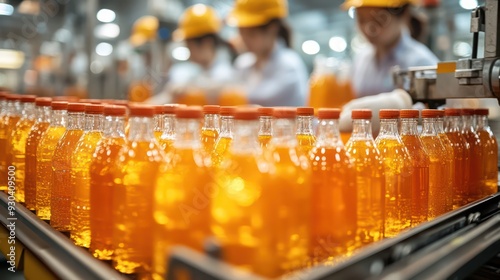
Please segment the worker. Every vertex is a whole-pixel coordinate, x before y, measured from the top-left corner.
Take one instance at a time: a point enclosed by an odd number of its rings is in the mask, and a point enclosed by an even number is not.
[[[304,63],[296,52],[291,49],[291,31],[284,21],[288,14],[288,5],[287,0],[236,0],[235,5],[226,22],[232,26],[238,27],[240,36],[248,52],[241,54],[235,61],[236,72],[241,81],[250,103],[265,106],[304,106],[308,92],[308,73]]]
[[[392,70],[394,66],[404,69],[417,66],[435,66],[438,61],[437,57],[424,45],[412,38],[408,29],[411,15],[410,10],[415,0],[394,0],[390,1],[380,0],[346,0],[342,5],[344,9],[355,8],[357,24],[359,29],[370,45],[362,49],[354,59],[351,76],[351,81],[356,99],[349,102],[343,107],[343,113],[341,117],[341,130],[351,129],[350,114],[351,109],[365,108],[377,111],[382,108],[391,108],[398,109],[411,108],[412,100],[408,93],[400,89],[396,89],[393,80]],[[379,123],[374,120],[374,124]]]
[[[190,53],[189,62],[185,63],[179,63],[172,66],[170,70],[167,85],[161,93],[148,100],[147,103],[158,104],[162,104],[172,102],[188,103],[188,105],[196,105],[213,104],[217,103],[218,95],[225,85],[230,82],[233,77],[234,73],[232,66],[233,57],[235,56],[231,46],[219,36],[222,26],[222,21],[213,7],[202,4],[197,4],[187,8],[180,18],[178,25],[178,29],[174,30],[173,37],[174,41],[183,41]],[[201,101],[199,97],[192,97],[197,100],[185,98],[189,91],[193,91],[202,92]]]

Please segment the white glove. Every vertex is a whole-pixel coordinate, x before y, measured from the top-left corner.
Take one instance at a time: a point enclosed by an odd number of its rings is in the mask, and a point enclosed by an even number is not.
[[[352,100],[343,106],[339,122],[340,126],[340,130],[344,132],[348,131],[352,131],[352,126],[351,111],[354,109],[371,109],[373,113],[372,122],[372,128],[375,135],[378,134],[380,125],[379,120],[379,109],[410,109],[412,106],[412,100],[410,95],[405,91],[401,89],[396,89],[391,92],[385,93],[381,93],[376,95],[364,97]]]

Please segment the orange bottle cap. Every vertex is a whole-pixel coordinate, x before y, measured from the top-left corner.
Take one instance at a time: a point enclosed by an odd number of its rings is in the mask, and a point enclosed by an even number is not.
[[[439,117],[440,113],[439,110],[435,109],[423,109],[422,112],[422,118],[435,118]]]
[[[103,114],[104,110],[104,105],[98,104],[86,104],[85,107],[85,113],[88,114]]]
[[[302,116],[313,116],[314,114],[314,108],[312,107],[299,107],[295,110],[297,110],[297,115]]]
[[[148,105],[139,105],[135,104],[137,105],[131,105],[129,108],[129,115],[135,117],[153,117],[155,113],[155,109],[154,106]]]
[[[203,106],[203,113],[206,114],[219,114],[221,110],[221,107],[218,105],[207,105]]]
[[[488,116],[489,114],[489,109],[487,108],[477,108],[479,109],[475,109],[475,115],[484,116]]]
[[[261,117],[262,116],[267,116],[272,117],[273,115],[274,108],[270,107],[260,107],[259,106],[258,111]]]
[[[285,118],[283,119],[290,118],[295,118],[297,115],[297,111],[295,108],[289,107],[276,107],[275,109],[274,107],[273,116],[276,118]]]
[[[400,118],[419,118],[419,110],[415,109],[403,109],[399,111],[400,115]]]
[[[6,96],[8,93],[4,91],[0,91],[0,100],[4,100],[6,97]]]
[[[221,106],[220,109],[220,115],[223,116],[233,116],[236,110],[236,107],[234,106]]]
[[[462,115],[466,116],[470,116],[474,115],[475,111],[475,109],[471,108],[465,108],[461,109],[461,111]]]
[[[162,114],[175,114],[175,112],[178,107],[184,106],[186,105],[174,104],[165,104],[163,105],[162,106]]]
[[[81,103],[68,103],[68,107],[67,108],[68,112],[85,112],[86,108],[86,104],[87,105],[89,104]]]
[[[198,119],[203,117],[203,112],[201,107],[199,106],[188,106],[184,107],[178,107],[175,112],[177,118],[188,119]]]
[[[36,100],[36,95],[23,95],[20,97],[20,101],[24,103],[34,103]]]
[[[52,101],[51,106],[52,110],[67,110],[68,104],[68,102],[64,101]]]
[[[379,112],[379,118],[382,119],[398,119],[400,115],[400,111],[396,109],[381,109]]]
[[[6,96],[6,100],[9,101],[19,101],[21,97],[20,95],[16,94],[7,94]]]
[[[125,106],[113,105],[105,105],[104,108],[104,115],[109,116],[125,116],[127,111],[127,109]]]
[[[248,108],[239,108],[235,111],[234,116],[235,119],[238,120],[258,120],[260,116],[260,114],[257,108],[252,108],[246,107]]]
[[[36,97],[35,104],[37,106],[46,107],[51,106],[52,100],[51,98],[47,97],[38,97],[37,99]]]
[[[461,109],[455,108],[445,108],[445,115],[448,116],[461,116]]]
[[[351,118],[354,119],[371,119],[372,117],[372,111],[369,109],[354,109],[356,110],[352,110],[351,114]]]
[[[95,104],[101,104],[102,102],[102,100],[98,99],[81,99],[78,101],[82,103]]]
[[[76,102],[80,99],[76,96],[55,96],[51,98],[55,101],[63,101],[72,102]]]
[[[318,111],[318,118],[321,119],[339,119],[341,111],[340,109],[334,108],[320,108]]]

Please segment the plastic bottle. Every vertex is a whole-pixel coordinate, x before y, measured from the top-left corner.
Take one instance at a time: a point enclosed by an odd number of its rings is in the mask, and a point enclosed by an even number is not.
[[[262,148],[267,148],[272,138],[272,121],[273,111],[274,109],[270,107],[259,107],[258,111],[260,115],[259,121],[260,123],[258,135],[259,135],[259,141]]]
[[[57,144],[65,132],[67,123],[67,109],[68,103],[64,101],[54,101],[51,106],[52,110],[52,113],[49,127],[43,135],[36,150],[37,154],[36,159],[36,206],[37,216],[44,220],[50,220],[51,214],[50,208],[51,200],[51,190],[53,182],[52,160]]]
[[[43,135],[47,129],[50,123],[51,113],[51,105],[52,101],[51,98],[36,98],[35,102],[36,108],[36,121],[30,132],[26,141],[25,149],[26,153],[25,180],[25,205],[28,210],[35,211],[36,207],[36,165],[37,157],[36,159],[38,145]]]
[[[203,147],[206,154],[210,155],[213,151],[220,132],[220,121],[219,116],[220,110],[220,106],[214,105],[204,105],[203,108],[204,118],[202,130],[201,135],[201,142]]]
[[[311,231],[310,256],[313,262],[320,262],[347,253],[348,246],[353,244],[355,238],[357,217],[356,210],[356,197],[357,193],[355,181],[355,171],[353,162],[348,154],[340,137],[339,126],[340,109],[318,109],[318,116],[319,122],[316,145],[312,150],[310,158],[312,173],[312,192]]]
[[[262,200],[265,216],[263,220],[267,232],[262,239],[260,247],[273,249],[260,256],[262,274],[267,277],[276,277],[280,275],[308,265],[310,235],[311,181],[311,169],[307,158],[299,153],[297,148],[296,123],[296,108],[274,108],[273,133],[270,147],[266,151],[266,158],[269,163],[269,177],[262,186]]]
[[[418,134],[418,129],[417,127],[419,115],[419,111],[411,109],[400,110],[401,131],[400,132],[401,140],[407,149],[413,162],[412,187],[411,227],[416,226],[423,222],[427,221],[428,210],[429,204],[428,200],[429,192],[429,169],[430,161],[429,156],[423,146]]]
[[[429,156],[430,161],[429,170],[429,206],[428,219],[431,220],[452,210],[452,196],[451,173],[449,172],[452,166],[449,156],[439,137],[435,124],[436,119],[439,115],[439,110],[425,109],[422,112],[423,125],[420,137],[423,145]]]
[[[481,178],[482,196],[485,197],[498,192],[498,145],[497,140],[491,130],[488,123],[488,117],[489,111],[487,108],[475,109],[476,121],[476,132],[479,138],[481,144],[483,157],[482,164],[483,164]]]
[[[483,152],[479,136],[477,135],[475,125],[475,109],[467,108],[461,109],[462,117],[462,133],[469,147],[469,163],[465,171],[466,176],[469,178],[469,184],[467,198],[468,196],[468,203],[473,202],[482,198],[481,185],[481,180]]]
[[[221,114],[221,126],[219,136],[216,141],[212,155],[212,164],[217,167],[223,159],[227,153],[227,149],[231,143],[233,136],[234,122],[234,118],[233,116],[235,111],[235,107],[227,106],[223,106],[225,107],[221,107],[220,116]]]
[[[160,146],[167,155],[171,151],[172,151],[175,139],[175,110],[180,106],[177,104],[168,104],[163,106],[163,126],[162,130],[163,132],[158,141]]]
[[[71,229],[70,217],[71,201],[70,177],[71,179],[71,159],[75,151],[76,145],[83,134],[85,119],[85,103],[68,103],[68,122],[65,133],[57,144],[52,161],[52,173],[53,179],[51,199],[51,225],[55,230],[69,232]]]
[[[11,101],[7,101],[6,98],[8,94],[1,91],[0,96],[0,101],[1,105],[0,112],[0,191],[7,191],[7,165],[6,161],[7,149],[7,128],[8,118],[7,114],[9,105]]]
[[[297,110],[297,134],[298,146],[299,152],[303,153],[304,155],[309,156],[309,153],[315,145],[316,140],[313,129],[314,111],[314,107],[298,107]]]
[[[111,260],[114,251],[112,242],[114,201],[113,197],[114,175],[114,163],[118,160],[118,156],[121,149],[126,143],[124,128],[125,122],[126,107],[122,106],[106,105],[104,109],[105,120],[103,137],[97,146],[90,165],[90,225],[91,237],[90,252],[96,258],[102,260]]]
[[[11,161],[10,165],[14,166],[15,170],[15,197],[18,202],[25,203],[25,188],[24,184],[25,180],[25,170],[26,148],[26,141],[30,131],[35,121],[35,102],[36,96],[32,95],[25,95],[20,98],[22,110],[20,120],[16,123],[16,128],[11,131],[10,140],[10,145]]]
[[[71,204],[70,210],[71,232],[70,239],[78,246],[89,248],[90,244],[90,166],[94,152],[98,143],[102,137],[104,119],[103,115],[104,105],[92,104],[85,105],[85,131],[77,143],[73,154],[71,158],[71,176],[70,180]]]
[[[120,150],[114,182],[113,241],[114,250],[113,267],[120,272],[128,274],[137,273],[150,273],[153,250],[153,199],[155,182],[160,164],[166,159],[153,134],[153,126],[154,106],[134,105],[129,108],[130,112],[129,117],[130,129],[126,145]]]
[[[10,142],[10,135],[20,117],[19,106],[20,95],[14,94],[8,94],[4,97],[6,98],[5,113],[1,120],[0,127],[0,190],[7,191],[8,187],[7,177],[8,167],[11,161]]]
[[[456,184],[455,177],[456,162],[455,160],[454,149],[451,142],[447,136],[444,130],[444,114],[445,114],[444,110],[438,110],[437,112],[438,114],[435,120],[435,124],[436,130],[448,156],[448,163],[447,168],[449,181],[446,182],[451,190],[451,195],[446,197],[447,200],[446,205],[450,208],[448,208],[450,212],[453,208],[453,190]]]
[[[212,196],[218,191],[213,183],[214,178],[209,163],[209,156],[204,153],[199,133],[203,115],[200,107],[181,107],[176,110],[176,138],[173,151],[165,163],[161,165],[155,189],[154,216],[155,223],[154,238],[154,279],[163,278],[166,268],[166,254],[172,245],[184,245],[203,253],[204,239],[210,236],[210,208]]]
[[[155,114],[153,119],[154,123],[154,129],[153,127],[154,133],[154,135],[157,141],[159,142],[160,139],[162,134],[163,134],[164,120],[164,109],[163,111],[164,106],[162,105],[158,105],[154,106],[155,110]]]
[[[445,108],[445,114],[447,119],[448,125],[446,133],[454,152],[454,176],[455,174],[453,189],[453,208],[455,209],[467,204],[468,200],[469,179],[467,175],[467,170],[469,167],[469,162],[470,148],[462,134],[461,129],[461,110],[453,108]]]
[[[399,110],[391,109],[383,109],[379,111],[380,123],[380,131],[375,141],[378,149],[383,160],[385,179],[385,191],[384,232],[384,237],[393,237],[402,231],[410,228],[411,224],[412,189],[413,161],[407,149],[399,136],[398,129]]]
[[[355,174],[357,189],[357,222],[356,243],[348,248],[349,253],[361,246],[383,239],[384,230],[384,205],[385,185],[384,168],[382,158],[373,138],[371,125],[372,111],[368,109],[357,109],[352,111],[351,116],[353,120],[353,130],[350,138],[346,145],[347,150],[354,162],[356,170]]]

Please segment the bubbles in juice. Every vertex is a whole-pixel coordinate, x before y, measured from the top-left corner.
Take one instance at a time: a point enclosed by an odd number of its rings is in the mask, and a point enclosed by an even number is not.
[[[25,201],[26,207],[30,210],[36,210],[36,186],[37,170],[36,166],[37,158],[37,149],[39,145],[41,139],[43,135],[49,126],[49,121],[45,122],[37,122],[33,127],[27,139],[26,144],[26,162],[25,185]]]
[[[25,178],[26,141],[30,131],[35,121],[34,119],[24,118],[17,123],[15,131],[13,130],[10,138],[11,142],[12,164],[15,168],[16,172],[16,189],[15,196],[17,201],[23,203],[25,202],[25,184],[24,186]]]
[[[232,141],[232,138],[228,137],[219,137],[216,142],[214,150],[212,154],[212,163],[216,166],[218,166],[222,161],[227,154],[227,151]]]

